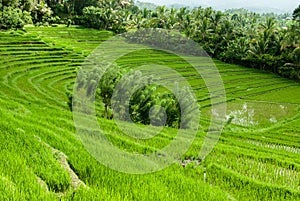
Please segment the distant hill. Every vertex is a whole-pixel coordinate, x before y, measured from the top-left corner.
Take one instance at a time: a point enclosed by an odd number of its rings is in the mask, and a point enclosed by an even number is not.
[[[135,5],[139,7],[141,9],[147,8],[147,9],[151,10],[155,10],[157,6],[156,4],[147,2],[142,2],[138,1],[134,3],[136,4]]]
[[[299,5],[300,1],[290,0],[264,0],[266,1],[254,0],[250,1],[246,0],[229,0],[231,1],[217,0],[212,1],[210,0],[188,0],[190,1],[182,0],[141,0],[143,1],[152,3],[156,5],[165,5],[169,7],[176,7],[174,8],[183,7],[211,7],[218,10],[224,10],[231,9],[244,8],[251,11],[259,13],[278,13],[276,14],[285,13],[292,13],[295,8]]]
[[[171,8],[175,8],[178,9],[184,7],[188,7],[186,5],[182,4],[169,4],[171,5],[166,5]]]
[[[273,13],[280,14],[288,12],[280,9],[268,7],[245,7],[245,9],[246,9],[253,12],[260,13]]]

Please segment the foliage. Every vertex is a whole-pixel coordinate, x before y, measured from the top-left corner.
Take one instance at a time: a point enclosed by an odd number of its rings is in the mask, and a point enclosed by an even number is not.
[[[174,52],[178,54],[193,55],[202,56],[206,56],[206,54],[202,48],[196,43],[195,43],[183,36],[179,33],[174,31],[175,32],[169,32],[168,30],[160,29],[140,29],[139,31],[126,33],[125,36],[128,42],[143,44],[160,49]]]
[[[116,96],[113,101],[113,111],[116,115],[113,116],[118,120],[128,121],[132,120],[134,122],[145,124],[150,124],[149,117],[149,109],[153,106],[155,87],[150,86],[152,81],[152,77],[144,76],[142,74],[139,70],[134,72],[129,72],[123,76],[115,89]]]
[[[295,64],[299,66],[300,64],[300,47],[298,47],[294,49],[292,53],[291,52],[289,56],[290,58],[294,65]]]
[[[300,4],[293,12],[293,18],[296,20],[300,20]]]
[[[50,9],[47,5],[48,4],[46,4],[42,2],[43,3],[34,5],[33,10],[31,12],[32,17],[33,21],[35,24],[39,22],[47,22],[49,20],[52,13],[51,7]]]
[[[192,121],[197,118],[191,115],[195,109],[196,105],[193,104],[194,99],[189,93],[187,88],[179,89],[180,88],[175,89],[175,95],[167,90],[161,91],[161,87],[153,84],[152,77],[145,76],[144,77],[140,71],[129,72],[124,75],[124,71],[120,70],[116,65],[109,65],[108,69],[103,74],[101,67],[95,67],[90,72],[80,71],[78,77],[79,81],[77,86],[77,90],[83,90],[87,97],[93,98],[93,96],[96,96],[96,101],[103,101],[104,110],[103,117],[109,119],[113,118],[125,121],[130,121],[147,125],[166,126],[177,128],[192,128],[196,123]]]
[[[124,32],[125,28],[123,12],[121,12],[118,10],[113,10],[112,8],[102,7],[97,7],[91,6],[89,7],[85,7],[83,10],[83,14],[81,23],[85,26],[90,28],[101,29],[111,30],[117,33]]]
[[[30,14],[26,11],[22,11],[21,9],[17,8],[9,7],[5,7],[3,11],[4,12],[0,12],[0,28],[8,29],[15,28],[23,28],[24,25],[32,23]]]
[[[121,78],[122,74],[120,69],[115,65],[110,65],[108,71],[104,73],[104,74],[99,81],[99,89],[98,93],[101,97],[104,104],[104,109],[105,107],[104,113],[104,117],[107,118],[111,118],[111,115],[108,114],[108,112],[111,108],[111,100],[115,87],[115,86],[119,81]],[[96,74],[97,76],[97,71]]]

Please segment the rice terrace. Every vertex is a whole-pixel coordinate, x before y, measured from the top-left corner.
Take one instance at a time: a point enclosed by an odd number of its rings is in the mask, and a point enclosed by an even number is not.
[[[228,9],[220,12],[210,7],[156,6],[155,4],[130,1],[91,0],[85,1],[34,1],[1,1],[0,27],[0,200],[210,200],[300,200],[300,6],[296,5],[290,13],[258,13],[242,9]],[[102,134],[96,130],[101,127]]]

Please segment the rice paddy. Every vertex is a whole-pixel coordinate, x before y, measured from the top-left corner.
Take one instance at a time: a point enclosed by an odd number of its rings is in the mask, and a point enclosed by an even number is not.
[[[201,108],[201,126],[190,148],[175,163],[163,170],[151,174],[139,175],[124,174],[107,168],[90,155],[76,135],[69,97],[72,93],[77,71],[81,66],[87,56],[101,43],[114,34],[110,32],[86,29],[75,27],[27,27],[25,32],[20,31],[0,32],[0,130],[1,134],[0,153],[0,200],[300,200],[300,112],[300,83],[281,78],[273,74],[239,66],[227,64],[214,59],[223,81],[227,98],[227,116],[232,118],[231,123],[225,127],[217,145],[204,161],[197,157],[203,142],[208,122],[212,113],[209,95],[202,78],[190,67],[173,55],[153,50],[129,54],[119,59],[116,63],[122,68],[133,68],[152,62],[168,66],[181,74],[185,78],[196,93],[197,100]],[[126,150],[143,154],[155,152],[171,142],[177,131],[172,128],[164,128],[161,133],[148,140],[133,139],[122,133],[113,120],[99,118],[99,122],[112,144]],[[161,78],[173,80],[171,74],[161,74]],[[122,122],[130,131],[133,125]],[[62,163],[62,154],[66,156],[66,162]],[[81,184],[73,185],[80,179]]]

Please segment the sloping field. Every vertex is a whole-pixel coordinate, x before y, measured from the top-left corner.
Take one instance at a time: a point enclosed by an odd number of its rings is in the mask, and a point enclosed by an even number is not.
[[[271,74],[215,61],[224,82],[227,98],[228,117],[233,117],[232,121],[224,130],[218,144],[204,162],[197,158],[205,133],[205,126],[200,129],[194,142],[186,154],[170,167],[155,173],[143,175],[128,175],[107,168],[92,157],[77,138],[70,108],[69,95],[72,91],[77,69],[81,66],[86,56],[112,33],[86,29],[57,27],[55,28],[27,28],[27,33],[19,32],[0,32],[0,130],[1,134],[0,149],[0,200],[145,200],[300,200],[300,112],[300,84],[295,82],[283,79]],[[151,62],[168,65],[185,77],[196,92],[197,99],[201,107],[203,125],[207,124],[211,113],[209,96],[204,83],[200,76],[195,74],[194,70],[170,54],[148,50],[150,51],[127,55],[117,61],[118,65],[124,68],[131,68]],[[176,130],[169,128],[164,129],[162,133],[149,140],[139,140],[133,139],[122,133],[112,120],[99,119],[103,130],[114,145],[127,150],[146,154],[157,150],[171,142]],[[160,75],[166,79],[172,79],[172,75]],[[131,129],[130,124],[125,125]]]

